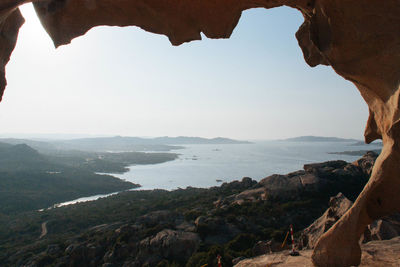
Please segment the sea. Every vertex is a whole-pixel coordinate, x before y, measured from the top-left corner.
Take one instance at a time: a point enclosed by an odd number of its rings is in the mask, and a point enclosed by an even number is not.
[[[344,142],[303,142],[281,141],[259,141],[246,144],[223,144],[219,145],[211,144],[183,145],[185,149],[173,150],[169,152],[180,154],[178,159],[160,164],[130,166],[128,172],[121,174],[109,174],[121,179],[142,185],[137,190],[146,190],[159,189],[172,190],[180,188],[193,187],[207,188],[236,180],[240,180],[244,177],[250,177],[258,181],[273,174],[285,174],[302,169],[304,164],[322,162],[332,160],[343,160],[351,163],[361,157],[341,154],[330,154],[330,152],[337,152],[380,149],[380,145],[355,145],[356,141]],[[55,205],[62,206],[84,201],[94,200],[109,195],[97,195],[78,199]]]

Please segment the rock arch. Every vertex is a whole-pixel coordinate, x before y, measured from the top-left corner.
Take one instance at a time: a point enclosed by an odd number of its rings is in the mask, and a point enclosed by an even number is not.
[[[313,254],[313,263],[317,266],[350,266],[359,264],[361,252],[358,241],[366,226],[376,219],[399,210],[400,196],[400,89],[400,4],[399,0],[247,0],[3,0],[0,5],[0,97],[6,85],[5,67],[16,44],[19,28],[23,25],[24,20],[18,9],[19,5],[32,1],[44,27],[57,46],[67,44],[74,38],[84,34],[93,27],[101,25],[124,26],[134,25],[150,32],[167,35],[173,46],[201,38],[200,31],[210,38],[228,38],[237,24],[243,10],[259,7],[271,8],[285,5],[297,9],[303,14],[304,20],[296,35],[306,62],[312,67],[320,64],[329,65],[342,77],[354,83],[369,106],[369,117],[365,132],[365,140],[369,143],[376,139],[382,139],[384,146],[381,154],[375,164],[370,180],[352,207],[318,242]]]

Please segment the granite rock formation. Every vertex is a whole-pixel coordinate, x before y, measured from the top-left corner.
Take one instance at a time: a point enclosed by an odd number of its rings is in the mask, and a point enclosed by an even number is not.
[[[40,20],[56,46],[69,43],[73,38],[85,34],[90,28],[100,25],[126,26],[134,25],[151,32],[167,35],[174,46],[182,43],[200,38],[200,32],[211,38],[225,38],[229,37],[237,23],[243,10],[258,7],[271,8],[285,5],[298,9],[303,15],[305,20],[296,35],[306,61],[311,67],[321,64],[329,65],[341,76],[354,83],[369,107],[369,117],[365,133],[365,139],[367,143],[377,139],[383,139],[383,149],[375,165],[369,182],[351,209],[326,233],[322,237],[314,250],[313,261],[316,266],[345,266],[358,265],[362,256],[358,241],[368,224],[379,218],[399,210],[400,192],[400,150],[399,146],[400,138],[399,84],[400,74],[400,16],[400,3],[396,0],[369,0],[365,1],[349,0],[223,0],[216,1],[201,0],[137,0],[133,1],[119,0],[3,0],[0,6],[0,28],[1,32],[0,49],[1,64],[0,95],[5,87],[4,69],[14,47],[19,28],[23,20],[17,9],[20,4],[33,1]]]
[[[284,175],[279,175],[275,174],[261,180],[259,183],[264,191],[264,195],[260,195],[260,189],[247,190],[234,197],[236,201],[250,199],[252,195],[254,199],[271,199],[290,200],[296,198],[298,194],[326,193],[329,194],[339,183],[347,188],[345,193],[352,197],[351,193],[363,189],[359,187],[367,182],[373,165],[378,155],[370,150],[364,156],[353,163],[348,163],[341,160],[330,161],[319,163],[308,164],[304,165],[304,169]],[[241,197],[246,195],[246,198]]]
[[[320,237],[334,225],[350,208],[353,204],[353,202],[346,198],[342,193],[339,193],[330,199],[329,203],[329,207],[324,214],[302,232],[300,239],[299,246],[303,248],[313,249]],[[396,213],[390,216],[386,216],[381,219],[375,221],[367,227],[361,240],[362,243],[379,240],[388,240],[400,236],[400,213]]]
[[[400,237],[397,237],[390,240],[378,241],[374,241],[361,245],[362,253],[361,263],[357,266],[364,267],[395,267],[400,266],[400,260],[398,256],[400,252]],[[312,250],[302,250],[299,257],[294,257],[288,256],[289,252],[285,251],[264,255],[250,259],[244,259],[238,262],[234,267],[263,267],[267,266],[282,267],[312,267],[313,265],[311,260]]]
[[[300,247],[306,248],[313,249],[319,239],[322,235],[324,233],[335,224],[337,220],[341,218],[348,210],[352,205],[353,203],[348,199],[341,193],[331,198],[329,202],[329,207],[324,214],[302,232],[300,239]]]

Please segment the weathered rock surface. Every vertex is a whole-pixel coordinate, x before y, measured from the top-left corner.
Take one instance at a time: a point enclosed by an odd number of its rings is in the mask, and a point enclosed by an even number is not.
[[[140,242],[140,249],[138,257],[144,264],[148,263],[152,266],[163,258],[173,261],[184,262],[188,260],[193,253],[197,250],[200,243],[200,237],[195,233],[171,230],[169,229],[165,229],[154,236],[145,239]]]
[[[354,165],[360,167],[366,175],[370,176],[372,172],[373,166],[378,155],[375,151],[368,151],[363,157],[353,162]]]
[[[38,257],[32,259],[31,264],[34,266],[40,266],[42,259],[51,256],[60,265],[66,264],[68,266],[99,266],[99,264],[110,264],[113,266],[122,266],[122,262],[126,266],[140,266],[148,264],[153,267],[163,260],[182,262],[186,262],[191,255],[196,252],[200,244],[201,240],[197,233],[178,230],[164,229],[153,235],[140,240],[139,235],[140,231],[147,229],[145,225],[138,222],[135,224],[125,224],[112,231],[112,225],[105,225],[91,229],[90,232],[96,236],[102,236],[109,235],[110,231],[114,233],[105,240],[99,242],[99,238],[78,242],[74,241],[66,247],[64,253],[60,252],[59,247],[52,245],[48,247],[46,251],[38,255]],[[149,213],[151,218],[155,214],[165,214],[164,211]],[[175,214],[175,218],[180,216]]]
[[[368,179],[373,165],[378,155],[373,152],[369,152],[354,163],[349,163],[340,160],[304,165],[304,171],[298,171],[284,175],[272,175],[261,180],[258,184],[263,186],[265,192],[263,198],[282,199],[291,199],[296,198],[297,195],[302,193],[323,192],[335,186],[340,182],[350,186],[358,184],[359,185],[365,183]],[[253,194],[253,199],[260,198],[259,196],[262,191],[260,188],[255,190],[248,190],[241,193],[238,197],[241,195],[246,196],[246,199],[252,199],[250,196]]]
[[[219,200],[214,202],[215,207],[224,209],[236,204],[241,205],[245,203],[252,202],[263,201],[268,199],[279,200],[283,201],[296,199],[301,194],[305,194],[320,193],[326,191],[330,191],[340,184],[344,187],[348,184],[350,191],[354,191],[354,186],[361,186],[367,182],[373,165],[378,156],[375,152],[369,151],[360,159],[352,163],[348,163],[341,160],[304,165],[304,169],[284,175],[275,174],[256,182],[247,177],[243,178],[241,182],[237,181],[222,184],[220,188],[227,188],[241,190],[241,192]]]
[[[258,241],[254,246],[252,250],[253,254],[253,255],[257,256],[262,255],[269,253],[272,253],[272,247],[271,249],[272,241]]]
[[[400,214],[396,212],[396,214],[388,216],[386,216],[381,219],[374,221],[373,223],[368,226],[364,233],[363,243],[364,242],[368,242],[372,240],[387,240],[400,235]]]
[[[300,243],[302,247],[311,249],[314,248],[317,242],[322,235],[324,233],[336,223],[347,211],[354,204],[349,200],[341,193],[336,196],[331,198],[328,210],[310,226],[304,230],[300,238]]]
[[[311,249],[313,249],[322,235],[327,231],[350,209],[353,204],[353,202],[348,199],[341,193],[336,196],[330,198],[329,207],[325,213],[312,224],[304,230],[300,238],[300,247]],[[400,235],[400,213],[394,214],[375,221],[367,227],[361,240],[365,243],[375,240],[386,240],[391,239]]]
[[[367,1],[347,0],[269,0],[262,1],[244,0],[224,0],[214,1],[192,0],[158,0],[154,1],[96,0],[3,0],[0,6],[0,25],[4,38],[0,39],[0,76],[0,94],[3,93],[5,85],[4,68],[14,47],[18,29],[22,23],[22,18],[16,9],[21,3],[32,2],[43,25],[57,46],[69,43],[73,38],[85,34],[90,28],[101,25],[125,26],[134,25],[151,32],[167,35],[173,45],[177,45],[191,40],[200,39],[202,31],[209,38],[228,38],[238,22],[243,10],[258,7],[270,8],[286,5],[297,9],[303,14],[304,20],[296,35],[306,61],[310,66],[329,65],[341,76],[354,83],[369,107],[369,117],[365,132],[365,139],[368,143],[378,139],[383,139],[383,150],[373,169],[370,181],[351,209],[336,225],[326,232],[316,246],[312,261],[318,266],[350,266],[359,264],[361,252],[358,242],[367,225],[379,218],[399,210],[400,194],[399,164],[400,152],[400,103],[399,99],[400,91],[399,83],[400,75],[400,16],[400,5],[398,0],[371,0]]]
[[[397,237],[390,240],[370,242],[361,246],[362,252],[361,262],[359,266],[372,267],[383,267],[381,266],[395,267],[400,266],[400,237]],[[312,267],[313,265],[311,260],[312,250],[300,250],[300,256],[296,257],[289,256],[289,251],[285,251],[261,256],[255,258],[243,260],[233,266],[238,267],[263,267],[267,266],[288,267]]]

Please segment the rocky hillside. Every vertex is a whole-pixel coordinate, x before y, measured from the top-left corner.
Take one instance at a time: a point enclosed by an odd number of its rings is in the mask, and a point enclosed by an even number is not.
[[[329,208],[329,199],[340,192],[353,201],[367,181],[377,154],[368,153],[355,163],[336,161],[305,165],[303,170],[284,175],[272,175],[258,182],[248,178],[208,189],[188,188],[169,192],[161,190],[128,192],[104,199],[45,211],[27,214],[19,217],[0,218],[0,260],[4,266],[174,266],[216,266],[217,255],[221,255],[223,266],[231,266],[243,258],[249,258],[263,254],[271,250],[279,250],[289,225],[294,224],[297,238],[302,234],[300,230],[307,227]],[[48,228],[43,233],[43,223]]]

